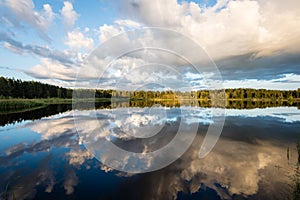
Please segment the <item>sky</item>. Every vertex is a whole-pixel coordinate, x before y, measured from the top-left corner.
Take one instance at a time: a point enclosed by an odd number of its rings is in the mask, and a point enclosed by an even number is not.
[[[34,80],[66,87],[89,87],[138,90],[139,89],[172,89],[193,90],[218,87],[229,88],[261,88],[286,90],[300,88],[300,0],[274,0],[270,1],[258,0],[238,0],[234,1],[226,0],[193,0],[189,1],[179,0],[121,0],[117,1],[93,0],[88,2],[77,0],[66,1],[62,0],[0,0],[0,75],[25,80]]]

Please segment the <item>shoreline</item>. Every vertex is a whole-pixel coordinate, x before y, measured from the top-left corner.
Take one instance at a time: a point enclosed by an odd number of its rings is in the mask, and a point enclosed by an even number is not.
[[[186,99],[173,99],[151,98],[146,99],[124,98],[97,98],[79,99],[75,102],[71,99],[56,98],[38,99],[0,99],[0,115],[18,113],[35,110],[46,107],[50,105],[71,105],[74,103],[101,103],[120,104],[124,104],[130,103],[130,105],[143,106],[145,103],[149,106],[151,106],[151,102],[157,103],[162,105],[177,106],[184,105],[189,103],[194,106],[199,104],[200,107],[213,107],[218,105],[212,105],[211,99],[198,99],[194,98]],[[287,106],[295,104],[299,105],[300,99],[296,98],[292,100],[282,99],[276,99],[266,98],[262,99],[255,98],[251,99],[226,99],[225,105],[219,106],[226,108],[235,108],[246,107],[243,105],[248,103],[269,104],[280,106],[277,104],[287,104]],[[266,105],[264,107],[268,107],[271,105]]]

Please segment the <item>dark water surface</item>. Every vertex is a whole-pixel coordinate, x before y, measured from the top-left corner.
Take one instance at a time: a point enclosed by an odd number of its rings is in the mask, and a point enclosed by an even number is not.
[[[299,179],[296,175],[298,158],[297,143],[300,137],[300,110],[296,107],[283,107],[244,109],[226,109],[226,120],[221,136],[213,150],[204,158],[199,159],[199,149],[202,143],[209,125],[214,122],[211,115],[211,108],[192,107],[188,106],[176,107],[162,107],[156,106],[155,112],[147,107],[138,107],[122,108],[115,106],[104,104],[97,106],[96,114],[97,124],[103,132],[118,127],[122,132],[114,132],[114,143],[127,151],[145,152],[145,145],[148,151],[161,148],[174,138],[176,134],[176,128],[181,123],[187,126],[192,126],[195,122],[199,124],[197,135],[193,143],[180,158],[168,166],[157,171],[139,174],[131,174],[114,170],[102,164],[86,149],[74,126],[72,106],[68,105],[53,105],[47,108],[28,112],[8,115],[1,115],[0,140],[0,199],[171,199],[293,199],[294,187]],[[124,132],[130,132],[137,135],[138,126],[153,126],[154,122],[162,126],[158,135],[153,137],[156,142],[140,139],[125,138]],[[169,114],[160,119],[155,118],[161,109]],[[83,116],[92,111],[83,109],[75,111]],[[94,122],[86,120],[86,130],[92,127]]]

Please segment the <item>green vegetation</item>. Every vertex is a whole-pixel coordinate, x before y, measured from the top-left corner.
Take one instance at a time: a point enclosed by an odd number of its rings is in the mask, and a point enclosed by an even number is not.
[[[25,100],[13,101],[9,100],[3,101],[1,99],[0,104],[0,114],[3,113],[21,112],[27,111],[28,110],[40,108],[44,106],[45,106],[45,104],[41,102],[33,100]]]
[[[23,112],[42,108],[50,105],[65,104],[70,105],[73,103],[77,103],[70,99],[55,98],[39,99],[15,99],[9,98],[11,99],[0,99],[0,114],[6,114],[10,113]],[[94,103],[101,103],[110,102],[110,99],[106,98],[99,98],[95,99],[76,99],[79,104],[81,101]]]
[[[51,98],[55,97],[62,98],[72,98],[72,90],[60,87],[33,81],[24,81],[0,77],[0,96],[3,98],[9,98],[7,97],[16,98],[24,98],[28,99],[37,98]]]
[[[112,103],[126,101],[133,105],[146,105],[154,103],[172,106],[186,105],[204,107],[209,107],[244,108],[282,106],[291,105],[300,102],[300,89],[296,90],[273,90],[244,88],[220,90],[204,90],[184,92],[180,91],[125,91],[89,89],[69,89],[33,81],[24,81],[0,77],[0,111],[5,112],[16,112],[25,110],[39,108],[51,104],[72,104],[72,96],[76,97],[76,101],[93,102],[96,98],[96,102],[108,102],[112,101]],[[146,102],[141,103],[141,100]]]
[[[299,200],[300,198],[300,140],[298,140],[297,143],[297,148],[298,158],[295,169],[294,170],[294,174],[291,178],[293,183],[289,186],[291,186],[291,194],[288,199],[297,200]]]
[[[286,198],[284,199],[293,200],[299,200],[300,198],[300,138],[297,140],[296,147],[297,152],[296,150],[297,156],[296,154],[297,159],[295,164],[292,160],[292,164],[289,166],[292,168],[287,168],[287,170],[292,172],[292,174],[287,173],[289,174],[287,176],[291,181],[292,182],[288,184],[288,189],[283,191],[286,193]],[[290,160],[292,153],[290,150],[290,147],[288,147],[287,150],[287,159],[290,164]]]
[[[241,101],[239,100],[248,101],[291,101],[300,99],[300,89],[296,90],[271,90],[261,89],[241,88],[236,89],[226,89],[225,91],[221,90],[216,90],[212,91],[208,90],[203,90],[187,92],[173,91],[138,91],[134,92],[122,91],[113,91],[113,97],[126,97],[134,99],[155,99],[153,100],[160,99],[191,99],[206,100],[218,98],[224,99],[232,101]]]
[[[65,88],[47,84],[34,81],[22,81],[18,79],[17,80],[8,78],[0,77],[0,99],[18,98],[27,99],[33,99],[52,98],[56,98],[71,99],[72,97],[73,89]],[[76,92],[84,97],[93,95],[93,97],[100,98],[110,98],[112,91],[110,90],[104,90],[82,89],[78,89]]]
[[[10,181],[8,181],[4,187],[2,192],[0,193],[0,197],[3,197],[1,198],[0,199],[6,200],[11,199],[16,200],[16,197],[15,190],[21,189],[24,187],[16,186],[12,187],[11,184],[11,182],[13,182],[20,178],[20,176],[15,176],[17,177],[13,177]],[[9,198],[10,197],[12,198]]]
[[[72,99],[64,99],[54,98],[50,98],[48,99],[0,99],[0,115],[1,113],[5,113],[24,112],[30,110],[37,109],[53,104],[72,104]]]
[[[121,91],[111,90],[77,89],[75,90],[51,85],[33,81],[24,81],[1,77],[0,78],[0,98],[4,99],[15,98],[29,99],[56,98],[71,99],[74,93],[77,98],[87,98],[85,97],[94,98],[127,98],[140,100],[143,99],[159,100],[161,99],[165,100],[184,99],[193,99],[206,100],[218,98],[234,101],[237,100],[250,101],[292,101],[300,99],[300,89],[296,90],[274,90],[258,89],[244,88],[220,90],[204,90],[184,92],[178,91]]]

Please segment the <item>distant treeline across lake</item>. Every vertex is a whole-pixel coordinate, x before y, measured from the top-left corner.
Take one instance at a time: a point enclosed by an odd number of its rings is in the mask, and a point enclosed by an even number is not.
[[[168,90],[170,91],[122,91],[114,90],[92,89],[73,89],[60,87],[35,81],[25,81],[1,77],[0,78],[0,99],[33,99],[56,98],[71,99],[75,93],[76,98],[85,98],[89,97],[96,98],[126,98],[139,100],[143,99],[160,100],[158,99],[171,100],[181,100],[194,99],[207,100],[215,98],[229,100],[273,101],[296,101],[300,99],[300,89],[296,90],[272,90],[262,89],[240,88],[236,89],[214,90],[187,91],[185,92]]]

